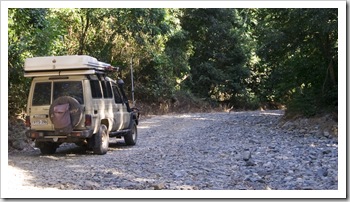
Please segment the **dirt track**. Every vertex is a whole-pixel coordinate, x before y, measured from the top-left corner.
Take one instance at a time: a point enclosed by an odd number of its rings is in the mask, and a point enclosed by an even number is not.
[[[156,189],[179,190],[275,190],[294,190],[305,189],[324,190],[322,189],[334,190],[338,188],[338,145],[337,138],[320,136],[309,131],[287,130],[277,127],[284,111],[256,111],[252,112],[214,113],[205,113],[157,116],[141,120],[138,130],[138,142],[136,146],[125,146],[122,140],[111,139],[107,155],[96,155],[72,144],[62,145],[54,155],[41,155],[39,150],[16,152],[9,154],[8,186],[9,191],[30,190],[150,190]]]

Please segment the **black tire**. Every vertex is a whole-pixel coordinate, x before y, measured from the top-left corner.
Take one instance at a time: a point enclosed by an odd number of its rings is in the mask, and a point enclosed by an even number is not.
[[[97,154],[102,155],[107,153],[109,145],[109,136],[107,128],[105,125],[101,124],[101,125],[98,132],[93,136],[94,140],[93,139],[94,144],[93,149],[94,153]]]
[[[133,120],[131,124],[130,130],[131,131],[127,133],[124,137],[124,138],[126,145],[135,145],[137,141],[137,135],[138,137],[137,129],[137,125],[134,120]]]
[[[40,142],[35,145],[40,149],[41,153],[41,154],[46,155],[53,154],[57,151],[55,150],[60,146],[56,143],[50,142]]]
[[[75,142],[75,145],[79,147],[86,148],[87,150],[88,146],[88,143],[86,142]]]

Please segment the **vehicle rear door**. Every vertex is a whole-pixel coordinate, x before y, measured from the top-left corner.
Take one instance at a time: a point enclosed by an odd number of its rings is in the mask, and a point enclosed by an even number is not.
[[[49,111],[51,100],[52,81],[33,81],[32,84],[31,90],[28,103],[28,113],[30,116],[32,130],[33,129],[40,131],[46,131],[53,130],[53,125],[50,120],[49,115]]]

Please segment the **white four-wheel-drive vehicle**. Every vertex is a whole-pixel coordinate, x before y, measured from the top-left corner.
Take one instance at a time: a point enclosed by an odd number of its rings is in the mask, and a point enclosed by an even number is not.
[[[123,88],[124,82],[120,79],[116,81],[107,76],[107,72],[118,69],[106,63],[98,61],[96,58],[84,55],[73,55],[71,56],[54,56],[27,58],[24,65],[25,77],[33,77],[28,98],[27,109],[26,125],[28,129],[27,133],[27,137],[35,141],[35,146],[39,148],[42,154],[54,154],[59,145],[65,142],[72,143],[91,149],[97,154],[105,154],[108,149],[110,137],[124,138],[126,145],[135,145],[137,138],[137,128],[139,115],[139,111],[135,108],[130,107]]]

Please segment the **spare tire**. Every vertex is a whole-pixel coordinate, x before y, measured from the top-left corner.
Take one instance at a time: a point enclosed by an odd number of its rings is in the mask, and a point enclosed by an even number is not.
[[[70,133],[73,129],[74,127],[78,125],[82,118],[82,107],[78,101],[74,98],[69,96],[63,96],[54,100],[50,107],[49,112],[49,116],[52,123],[54,124],[56,132]],[[59,123],[59,120],[56,119],[55,114],[55,109],[60,108],[62,106],[69,104],[68,112],[69,112],[68,122],[69,120],[69,125],[62,127],[62,123]]]

